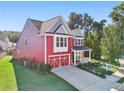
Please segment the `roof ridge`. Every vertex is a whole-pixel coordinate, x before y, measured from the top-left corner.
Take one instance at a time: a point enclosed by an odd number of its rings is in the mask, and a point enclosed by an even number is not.
[[[45,21],[42,22],[47,22],[54,19],[58,18],[62,18],[62,16],[58,16],[54,17]]]
[[[43,21],[35,19],[29,18],[28,19],[32,21],[33,20],[34,21],[43,22]]]

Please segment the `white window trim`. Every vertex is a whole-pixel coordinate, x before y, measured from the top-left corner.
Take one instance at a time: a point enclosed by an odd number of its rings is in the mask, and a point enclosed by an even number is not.
[[[53,41],[54,39],[53,43],[54,41],[53,48],[54,48],[53,51],[56,52],[67,52],[68,50],[68,37],[63,35],[54,35],[54,37]],[[63,39],[63,47],[60,47],[60,40],[61,36]],[[59,38],[59,47],[56,46],[56,42],[57,44],[56,39],[58,36]],[[64,45],[65,41],[64,40],[65,37],[67,41],[66,46],[66,48]]]
[[[63,25],[61,25],[57,31],[56,30],[56,34],[62,27],[67,35],[68,33]]]
[[[78,38],[79,39],[75,39],[75,46],[83,46],[84,44],[83,43],[83,39],[80,39]],[[80,40],[80,44],[78,44],[79,40]],[[81,41],[81,40],[82,40],[82,44]]]

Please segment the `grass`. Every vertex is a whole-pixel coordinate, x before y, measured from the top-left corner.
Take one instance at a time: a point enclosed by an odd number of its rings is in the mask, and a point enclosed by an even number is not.
[[[124,83],[124,77],[121,78],[116,82],[120,83]]]
[[[0,91],[13,91],[17,90],[17,88],[15,74],[13,67],[13,66],[10,62],[10,60],[13,58],[11,56],[7,56],[1,59],[0,60]]]
[[[59,77],[50,72],[46,74],[40,74],[35,71],[32,70],[25,67],[21,65],[16,62],[13,62],[15,70],[17,81],[18,89],[22,91],[22,90],[25,91],[29,90],[32,91],[77,91],[77,89],[72,86],[68,83]]]

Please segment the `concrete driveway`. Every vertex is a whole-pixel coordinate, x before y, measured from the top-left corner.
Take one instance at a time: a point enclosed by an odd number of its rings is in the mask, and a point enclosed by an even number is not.
[[[117,83],[104,79],[103,79],[92,74],[83,70],[77,68],[73,66],[62,66],[64,67],[60,67],[52,69],[52,72],[55,74],[59,76],[72,85],[78,89],[78,90],[83,91],[109,91],[109,90],[117,85]]]

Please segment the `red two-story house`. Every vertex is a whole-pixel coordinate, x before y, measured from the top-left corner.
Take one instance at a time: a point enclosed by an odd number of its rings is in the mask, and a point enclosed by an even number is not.
[[[31,60],[35,58],[35,59],[38,63],[49,64],[53,67],[58,67],[66,65],[75,65],[79,62],[88,62],[89,59],[90,61],[91,55],[91,49],[84,47],[84,43],[83,42],[84,40],[83,35],[80,30],[75,30],[71,31],[67,25],[64,20],[61,16],[58,16],[56,17],[46,21],[40,21],[32,19],[28,19],[24,27],[19,40],[13,52],[13,58],[17,59],[24,58]],[[88,51],[89,55],[88,57],[85,57],[85,52]]]

